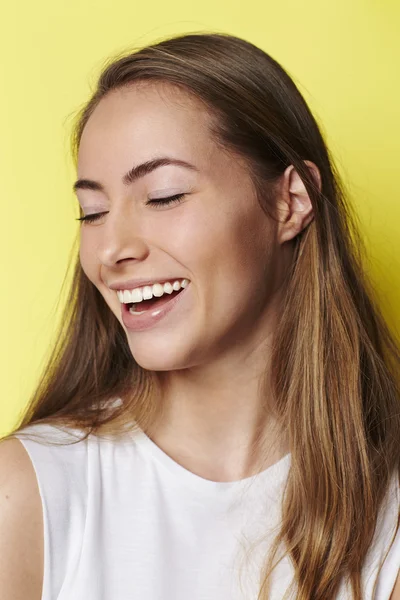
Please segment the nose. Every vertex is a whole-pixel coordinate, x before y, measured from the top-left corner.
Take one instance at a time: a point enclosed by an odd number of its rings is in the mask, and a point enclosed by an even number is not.
[[[101,235],[97,247],[98,257],[103,266],[112,267],[122,261],[131,260],[144,260],[149,252],[149,248],[144,236],[142,225],[138,216],[127,210],[115,208],[104,216],[106,220],[101,229]]]

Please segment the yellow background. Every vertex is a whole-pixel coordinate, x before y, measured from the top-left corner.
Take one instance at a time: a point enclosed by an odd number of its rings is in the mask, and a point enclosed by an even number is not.
[[[295,80],[319,122],[355,203],[370,253],[370,273],[377,285],[386,316],[393,327],[400,329],[400,280],[399,259],[400,207],[398,177],[398,163],[400,159],[400,93],[399,75],[400,53],[400,3],[396,0],[281,0],[277,3],[270,0],[203,0],[197,3],[179,0],[143,2],[128,0],[36,0],[3,4],[0,13],[0,146],[1,226],[0,245],[2,290],[1,299],[1,356],[0,435],[8,432],[33,390],[61,311],[60,291],[78,228],[77,204],[71,188],[75,175],[69,155],[69,135],[72,116],[88,97],[103,62],[108,56],[126,48],[145,44],[173,34],[195,31],[221,31],[244,37],[267,51],[285,67]]]

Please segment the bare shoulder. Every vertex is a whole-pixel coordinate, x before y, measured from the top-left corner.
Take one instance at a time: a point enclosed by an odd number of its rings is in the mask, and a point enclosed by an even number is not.
[[[396,580],[395,585],[393,589],[392,593],[389,600],[400,600],[400,571]]]
[[[42,505],[35,472],[31,461],[22,443],[15,437],[0,441],[0,588],[8,600],[41,600],[42,594],[43,570],[43,551],[44,547]]]

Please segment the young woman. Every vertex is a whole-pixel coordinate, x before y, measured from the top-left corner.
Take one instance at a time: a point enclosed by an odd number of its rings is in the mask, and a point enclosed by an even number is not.
[[[400,424],[399,345],[381,315],[363,270],[363,246],[336,170],[316,122],[292,79],[273,58],[245,40],[223,34],[190,34],[169,39],[115,59],[104,67],[94,94],[78,116],[72,142],[78,177],[74,187],[80,206],[80,244],[70,294],[52,356],[22,421],[1,445],[0,583],[7,599],[54,600],[258,600],[293,598],[300,600],[398,600],[400,556],[399,508]]]

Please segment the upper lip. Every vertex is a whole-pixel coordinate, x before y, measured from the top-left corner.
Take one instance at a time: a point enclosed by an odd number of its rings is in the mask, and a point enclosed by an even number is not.
[[[134,279],[123,282],[116,282],[108,285],[109,288],[115,290],[130,290],[148,285],[150,286],[156,283],[162,284],[168,282],[173,282],[179,280],[186,279],[183,277],[170,277],[172,278],[148,279]]]

